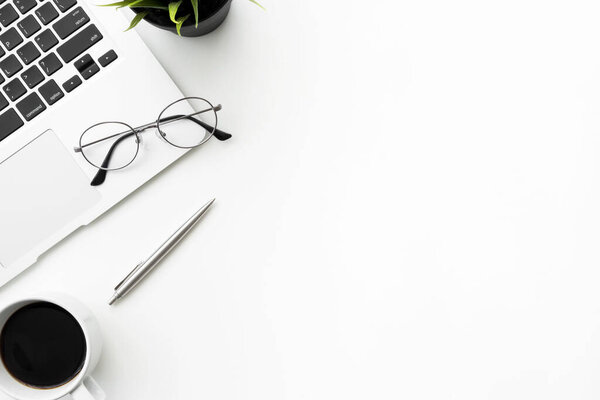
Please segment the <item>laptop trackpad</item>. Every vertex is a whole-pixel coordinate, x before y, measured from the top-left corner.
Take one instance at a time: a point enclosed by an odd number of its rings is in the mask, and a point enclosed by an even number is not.
[[[89,180],[68,152],[62,143],[52,131],[47,131],[0,164],[0,264],[8,266],[44,242],[54,238],[63,229],[76,218],[96,204],[101,198],[100,194],[89,184]]]

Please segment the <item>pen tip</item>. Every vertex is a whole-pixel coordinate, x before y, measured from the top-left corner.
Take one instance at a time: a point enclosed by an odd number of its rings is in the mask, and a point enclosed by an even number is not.
[[[117,294],[115,293],[110,299],[108,303],[109,305],[113,305],[115,301],[119,298]]]
[[[211,207],[214,202],[215,202],[216,198],[214,198],[212,199],[205,204],[202,208],[203,210],[207,210],[210,206]]]

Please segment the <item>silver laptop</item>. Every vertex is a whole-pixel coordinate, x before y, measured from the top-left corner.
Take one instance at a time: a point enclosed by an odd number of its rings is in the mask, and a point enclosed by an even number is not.
[[[122,14],[111,8],[98,7],[79,0],[0,0],[0,141],[0,286],[37,261],[40,255],[79,227],[88,224],[185,153],[184,149],[164,145],[156,135],[145,135],[141,147],[148,156],[140,157],[125,171],[114,173],[101,186],[91,186],[90,182],[98,170],[72,149],[77,145],[82,131],[96,122],[111,120],[124,121],[133,124],[151,122],[167,104],[183,96],[135,32],[123,32],[129,23]]]

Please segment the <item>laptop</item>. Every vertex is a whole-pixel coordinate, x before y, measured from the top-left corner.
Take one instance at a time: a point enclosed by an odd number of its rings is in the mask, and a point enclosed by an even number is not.
[[[95,123],[103,121],[122,121],[132,124],[151,122],[167,104],[183,97],[183,95],[134,31],[123,32],[129,23],[123,14],[111,8],[89,4],[82,0],[0,0],[0,286],[36,262],[39,256],[81,226],[88,224],[138,188],[186,152],[181,149],[163,144],[157,135],[144,135],[140,149],[147,155],[137,159],[128,169],[110,174],[110,179],[100,186],[91,186],[90,182],[98,170],[73,150],[84,130]]]

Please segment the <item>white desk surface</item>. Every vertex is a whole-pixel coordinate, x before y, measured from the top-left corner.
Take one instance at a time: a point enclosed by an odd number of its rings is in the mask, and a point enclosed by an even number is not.
[[[96,312],[106,336],[104,355],[94,374],[111,399],[297,400],[302,399],[597,399],[600,394],[600,207],[600,4],[593,0],[569,1],[511,0],[500,3],[476,1],[264,1],[267,13],[244,1],[236,0],[228,20],[217,32],[200,39],[181,39],[143,24],[137,30],[186,94],[203,96],[223,104],[220,125],[235,135],[229,143],[213,143],[193,152],[92,225],[75,233],[2,291],[0,298],[42,288],[73,293]],[[144,284],[113,309],[104,304],[118,280],[198,207],[214,195],[219,200],[206,218]]]

